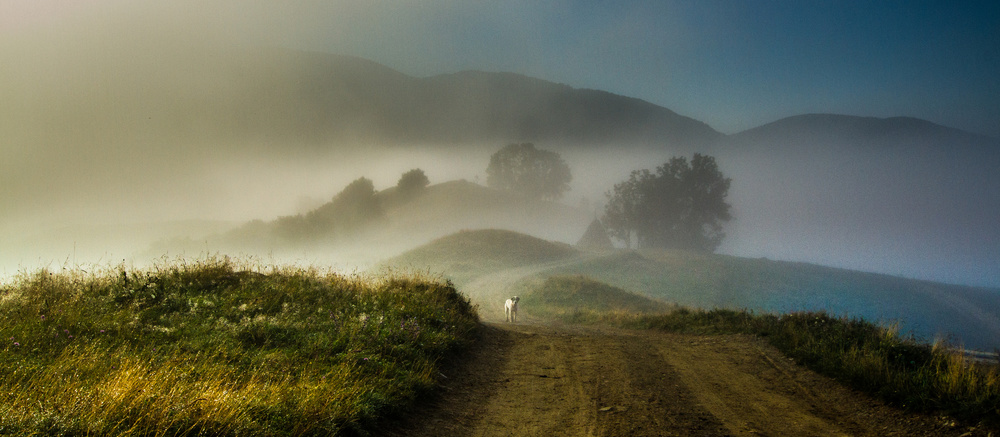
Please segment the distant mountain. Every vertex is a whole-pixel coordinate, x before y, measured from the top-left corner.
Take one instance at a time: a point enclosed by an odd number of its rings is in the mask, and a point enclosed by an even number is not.
[[[732,135],[728,138],[729,142],[741,145],[745,144],[807,142],[850,144],[860,146],[868,145],[885,146],[895,144],[925,144],[932,143],[955,146],[976,146],[983,145],[995,147],[1000,145],[1000,140],[936,124],[925,120],[909,117],[876,118],[834,114],[805,114],[786,118]]]
[[[413,112],[423,107],[421,124],[427,126],[429,139],[463,141],[516,139],[520,141],[563,142],[569,141],[595,145],[630,143],[657,145],[704,145],[722,136],[708,125],[645,101],[596,90],[579,89],[517,74],[469,71],[418,80],[420,98]]]
[[[492,147],[505,142],[576,142],[590,145],[611,143],[670,144],[705,144],[720,138],[721,134],[705,124],[648,102],[602,91],[581,89],[512,73],[468,71],[422,78],[411,77],[370,61],[349,56],[272,49],[249,58],[250,70],[257,70],[263,81],[275,82],[250,93],[266,100],[249,107],[256,111],[267,111],[270,115],[248,114],[247,126],[271,126],[273,132],[283,132],[271,120],[286,120],[285,114],[296,114],[289,123],[297,129],[327,140],[357,139],[406,144],[446,143],[466,146],[487,143]]]
[[[410,77],[375,63],[356,57],[276,50],[257,54],[250,62],[265,66],[264,80],[285,80],[293,76],[292,86],[263,87],[255,93],[270,101],[267,105],[253,105],[256,111],[280,108],[279,119],[283,112],[298,114],[297,127],[329,139],[357,138],[402,143],[455,143],[464,144],[516,142],[573,142],[602,145],[609,143],[672,144],[705,144],[721,137],[720,133],[703,123],[642,100],[595,90],[579,89],[517,74],[468,71],[422,78]]]
[[[269,142],[288,146],[307,144],[335,147],[345,140],[387,144],[489,144],[490,148],[506,142],[574,142],[583,143],[704,144],[722,136],[706,124],[645,101],[595,90],[580,89],[516,74],[469,71],[423,78],[411,77],[377,63],[356,57],[280,49],[183,47],[130,49],[125,42],[119,51],[87,59],[75,53],[61,54],[63,75],[52,75],[50,59],[14,59],[7,73],[0,72],[0,95],[4,95],[6,111],[0,108],[0,115],[35,125],[35,133],[51,139],[52,126],[71,127],[68,138],[111,140],[145,139],[160,142]],[[47,112],[45,119],[24,116]]]
[[[722,171],[733,180],[730,196],[736,218],[726,230],[729,236],[720,250],[732,254],[804,261],[847,268],[886,272],[913,277],[997,286],[1000,282],[1000,252],[995,251],[1000,239],[1000,140],[945,127],[923,120],[903,117],[879,118],[826,114],[808,114],[784,119],[726,137],[715,150]]]

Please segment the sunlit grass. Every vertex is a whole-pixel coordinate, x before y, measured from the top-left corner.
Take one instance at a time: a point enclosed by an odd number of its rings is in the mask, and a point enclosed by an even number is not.
[[[315,270],[245,266],[228,259],[211,259],[192,264],[166,264],[145,272],[119,268],[93,275],[77,271],[55,274],[43,271],[23,276],[0,292],[0,434],[187,435],[293,435],[363,433],[380,418],[400,410],[436,384],[438,361],[449,352],[469,342],[479,322],[474,309],[452,286],[426,278],[393,275],[377,278],[347,277]]]
[[[473,279],[492,272],[568,259],[578,255],[577,251],[569,245],[551,242],[512,231],[493,229],[462,231],[439,239],[382,263],[386,266],[402,266],[446,273],[450,277],[459,285],[463,285]]]
[[[553,276],[541,281],[525,284],[529,291],[525,293],[522,305],[532,316],[578,323],[599,321],[605,317],[622,318],[648,313],[660,313],[675,309],[676,305],[669,304],[632,293],[606,284],[581,275]]]

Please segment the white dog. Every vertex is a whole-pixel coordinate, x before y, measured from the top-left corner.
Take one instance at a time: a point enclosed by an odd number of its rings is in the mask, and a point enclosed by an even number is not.
[[[505,314],[507,322],[515,322],[517,314],[519,298],[518,296],[514,296],[505,301]]]

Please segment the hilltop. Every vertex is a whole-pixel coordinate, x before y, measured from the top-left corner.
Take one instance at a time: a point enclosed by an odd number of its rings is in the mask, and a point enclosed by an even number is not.
[[[382,262],[381,266],[430,271],[443,274],[458,284],[465,285],[474,279],[489,273],[548,263],[576,259],[580,253],[568,245],[549,241],[510,231],[492,229],[484,230],[463,231],[443,237]]]

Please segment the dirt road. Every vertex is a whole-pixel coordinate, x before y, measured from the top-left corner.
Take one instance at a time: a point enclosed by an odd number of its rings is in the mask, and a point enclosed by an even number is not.
[[[441,394],[383,433],[401,436],[843,436],[912,436],[983,435],[987,433],[956,426],[940,418],[910,415],[887,407],[799,367],[756,338],[741,336],[696,336],[528,323],[489,323],[483,326],[482,340],[460,364],[446,370]]]

